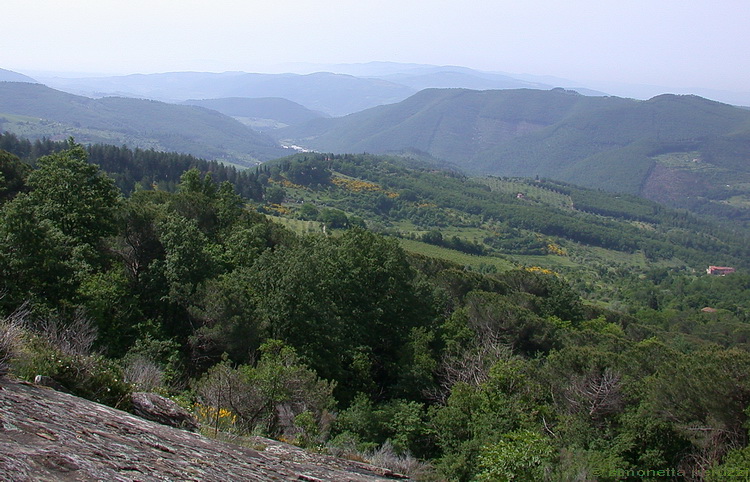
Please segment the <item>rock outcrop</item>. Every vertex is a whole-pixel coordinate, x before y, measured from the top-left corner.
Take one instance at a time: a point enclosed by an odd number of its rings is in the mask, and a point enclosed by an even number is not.
[[[195,417],[171,400],[154,393],[142,392],[136,392],[131,395],[132,412],[136,415],[142,418],[173,427],[194,431],[198,431],[199,425]]]
[[[232,480],[255,481],[369,481],[405,478],[397,474],[367,464],[308,453],[298,448],[270,441],[266,445],[256,438],[253,446],[269,450],[260,450],[210,439],[198,434],[149,421],[118,410],[50,389],[21,382],[2,380],[0,384],[0,480],[17,482],[42,480],[69,481],[105,480],[110,481],[225,481]]]

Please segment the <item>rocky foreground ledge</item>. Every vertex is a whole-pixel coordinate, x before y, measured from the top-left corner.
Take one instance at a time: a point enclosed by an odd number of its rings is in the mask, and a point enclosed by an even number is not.
[[[119,481],[230,481],[234,480],[281,481],[368,481],[402,479],[406,477],[367,464],[308,453],[296,447],[265,439],[257,445],[267,446],[268,450],[258,450],[210,439],[201,435],[151,422],[118,410],[47,388],[22,382],[2,380],[0,384],[0,481],[81,481],[96,480]]]

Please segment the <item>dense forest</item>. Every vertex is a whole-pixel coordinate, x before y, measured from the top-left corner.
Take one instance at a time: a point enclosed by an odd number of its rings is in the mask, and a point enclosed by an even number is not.
[[[153,390],[175,398],[193,410],[207,428],[238,434],[262,434],[332,454],[376,461],[421,480],[651,480],[667,477],[722,481],[726,475],[748,475],[750,279],[746,271],[747,247],[740,233],[725,233],[703,220],[630,197],[606,206],[594,193],[559,183],[543,192],[569,207],[553,210],[535,200],[531,187],[522,199],[498,178],[476,183],[456,173],[369,156],[302,155],[277,161],[253,172],[239,172],[189,157],[112,147],[30,143],[4,135],[0,153],[0,370],[28,380],[41,373],[52,377],[75,394],[125,409],[132,390]],[[400,243],[408,234],[453,249],[503,252],[518,237],[517,251],[541,249],[556,257],[546,238],[536,247],[534,231],[574,247],[585,242],[598,249],[645,252],[654,263],[638,272],[606,271],[589,290],[605,284],[624,309],[615,310],[582,294],[574,280],[547,269],[519,265],[502,270],[481,270],[405,250]],[[470,231],[489,223],[508,236],[497,241],[442,235],[441,231],[462,221]],[[738,272],[721,278],[695,274],[711,255],[737,262]],[[303,234],[272,220],[288,210],[288,216],[326,228]],[[657,264],[676,255],[686,258],[679,269]],[[106,158],[130,159],[129,163],[106,165]]]
[[[237,193],[248,199],[258,200],[262,199],[262,186],[258,179],[259,175],[255,170],[241,170],[216,161],[208,161],[191,155],[137,148],[133,149],[106,144],[94,144],[83,147],[87,153],[89,162],[95,163],[112,178],[123,193],[130,193],[138,188],[174,191],[182,174],[193,167],[204,173],[210,173],[215,182],[230,181]],[[69,145],[68,141],[53,141],[48,139],[30,140],[21,138],[11,133],[0,133],[0,149],[12,154],[32,164],[40,157],[68,149]]]

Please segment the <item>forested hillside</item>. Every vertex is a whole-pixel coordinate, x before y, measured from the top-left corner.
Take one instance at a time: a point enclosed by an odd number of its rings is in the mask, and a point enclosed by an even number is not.
[[[414,149],[455,164],[467,172],[505,176],[546,177],[591,187],[639,195],[675,206],[686,206],[695,211],[744,221],[748,220],[750,165],[747,161],[750,150],[750,111],[693,96],[662,95],[646,101],[608,97],[588,97],[560,89],[549,91],[528,90],[478,91],[459,89],[429,89],[421,92],[397,104],[382,106],[337,119],[318,119],[306,125],[278,130],[274,135],[305,147],[325,152],[360,152],[383,153]]]
[[[574,252],[584,247],[595,247],[620,253],[640,256],[650,263],[671,262],[694,269],[702,269],[709,264],[745,265],[747,257],[747,231],[727,229],[699,219],[685,210],[675,210],[631,195],[616,195],[544,179],[496,178],[473,179],[456,172],[435,170],[429,163],[393,157],[361,155],[299,154],[266,164],[260,169],[270,176],[271,187],[266,189],[266,198],[273,197],[301,218],[314,219],[315,205],[319,206],[317,217],[323,216],[332,208],[345,212],[347,216],[366,220],[383,231],[404,237],[410,237],[480,255],[548,255],[568,258],[559,254],[568,249]]]
[[[215,182],[220,183],[229,180],[237,193],[248,199],[261,200],[263,196],[263,185],[259,178],[259,172],[252,170],[241,170],[217,161],[209,161],[186,154],[115,146],[107,144],[93,144],[85,147],[89,162],[96,164],[112,178],[123,193],[128,194],[139,189],[154,189],[175,192],[180,177],[185,171],[194,168],[205,174],[209,173]],[[31,141],[7,132],[0,134],[0,149],[8,152],[32,164],[37,158],[68,149],[70,140],[64,141],[51,141],[47,139]]]
[[[71,136],[88,143],[98,142],[161,150],[171,150],[242,165],[250,165],[287,154],[273,140],[218,112],[192,106],[182,106],[147,100],[117,97],[95,99],[69,94],[49,88],[43,85],[19,82],[0,82],[0,130],[12,132],[23,137],[64,139]]]
[[[481,183],[421,164],[364,156],[308,155],[284,159],[257,171],[263,202],[244,200],[229,182],[218,184],[195,168],[183,172],[174,192],[143,185],[126,194],[91,162],[84,147],[71,143],[66,149],[33,160],[34,168],[6,152],[1,153],[0,268],[1,279],[0,368],[25,379],[41,373],[53,377],[74,393],[122,408],[131,390],[157,390],[180,399],[200,417],[207,432],[261,433],[334,454],[380,460],[421,480],[491,480],[658,479],[667,470],[692,480],[718,480],[747,469],[750,453],[747,444],[750,290],[746,246],[734,233],[634,197],[614,197],[564,184],[494,178]],[[547,258],[561,258],[584,243],[594,253],[642,254],[645,265],[600,265],[585,300],[572,279],[539,266],[519,266],[507,257],[505,267],[474,266],[418,254],[401,246],[433,246],[454,252],[493,249],[495,255],[533,250],[538,232]],[[724,277],[707,276],[700,265],[708,254],[737,262],[738,272]],[[498,234],[480,242],[467,237],[492,225]],[[611,299],[608,308],[594,299],[601,287]],[[467,230],[454,238],[442,234],[453,226]],[[154,162],[169,167],[168,154]]]

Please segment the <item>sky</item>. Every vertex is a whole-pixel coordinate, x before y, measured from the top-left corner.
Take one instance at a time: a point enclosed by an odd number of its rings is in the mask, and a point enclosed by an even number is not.
[[[278,72],[295,70],[293,64],[330,64],[381,61],[461,66],[487,71],[556,76],[564,78],[743,91],[750,91],[750,3],[746,0],[464,0],[261,0],[3,0],[0,36],[0,68],[28,74],[43,72],[78,72],[100,74],[119,74],[182,71],[214,71]]]

